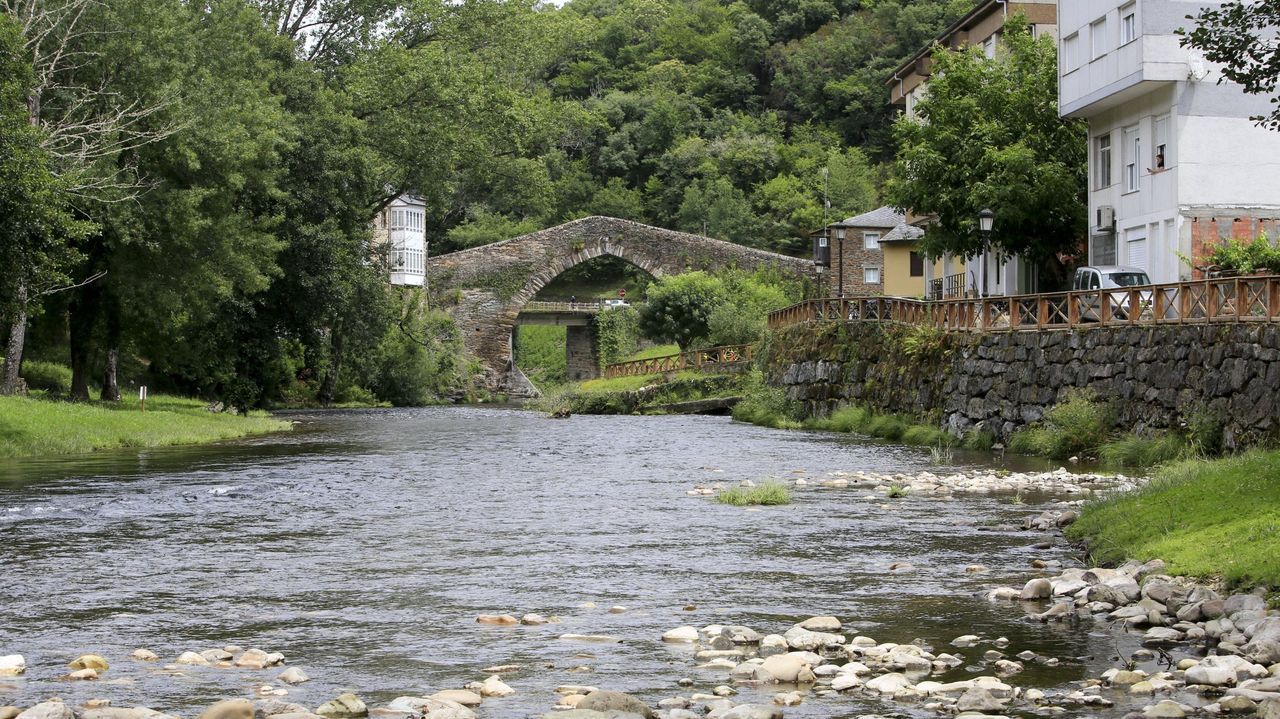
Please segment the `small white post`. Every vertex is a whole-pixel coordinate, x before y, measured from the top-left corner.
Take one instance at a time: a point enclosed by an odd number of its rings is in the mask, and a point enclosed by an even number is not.
[[[147,386],[139,386],[139,396],[141,412],[145,413],[145,403],[147,396]]]

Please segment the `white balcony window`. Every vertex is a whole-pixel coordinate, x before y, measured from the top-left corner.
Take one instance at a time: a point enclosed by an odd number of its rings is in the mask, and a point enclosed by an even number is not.
[[[1135,192],[1139,190],[1140,174],[1139,159],[1142,155],[1141,150],[1141,141],[1137,125],[1123,129],[1124,145],[1122,149],[1124,154],[1125,192]]]
[[[1095,189],[1101,190],[1111,186],[1113,182],[1113,166],[1112,139],[1111,134],[1108,133],[1095,138]]]
[[[866,266],[868,267],[864,267],[864,283],[869,285],[880,284],[880,268],[878,267]]]
[[[1078,32],[1067,37],[1063,41],[1062,59],[1061,61],[1063,74],[1067,74],[1076,70],[1082,65],[1081,42]]]
[[[1136,3],[1130,3],[1120,9],[1120,45],[1122,46],[1137,39],[1138,33],[1136,19]]]
[[[1108,24],[1106,15],[1090,24],[1091,59],[1095,60],[1103,56],[1111,49],[1110,44],[1110,39],[1108,35]]]
[[[881,232],[863,232],[864,245],[864,249],[871,250],[875,250],[881,248],[879,243],[881,236]]]
[[[1169,156],[1171,117],[1166,114],[1153,119],[1153,154],[1151,167],[1153,171],[1166,169],[1172,165],[1172,160]]]

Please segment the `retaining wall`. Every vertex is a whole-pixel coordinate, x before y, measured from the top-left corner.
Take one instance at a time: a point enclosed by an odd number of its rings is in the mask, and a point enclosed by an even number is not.
[[[829,322],[799,325],[775,331],[763,352],[769,383],[783,387],[790,398],[803,402],[811,415],[823,415],[844,404],[860,404],[885,412],[907,413],[932,420],[959,435],[973,428],[989,430],[998,440],[1038,420],[1071,388],[1088,388],[1101,400],[1111,402],[1117,427],[1142,433],[1175,428],[1197,413],[1210,413],[1224,420],[1224,441],[1228,446],[1260,442],[1280,436],[1280,326],[1270,323],[1109,327],[1029,332],[955,333],[898,325]]]

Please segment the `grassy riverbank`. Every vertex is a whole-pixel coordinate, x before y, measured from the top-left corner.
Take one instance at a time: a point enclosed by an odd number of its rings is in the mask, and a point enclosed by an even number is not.
[[[741,396],[747,381],[746,376],[741,374],[705,374],[691,369],[670,375],[659,374],[590,380],[564,387],[528,404],[529,408],[550,413],[589,414],[643,414],[662,413],[665,406],[682,403]]]
[[[23,397],[0,397],[0,457],[41,456],[82,453],[111,448],[198,444],[290,429],[291,424],[260,413],[242,416],[206,411],[204,401],[157,395],[149,398],[146,413],[139,412],[136,402],[114,403],[75,403]]]
[[[1139,490],[1087,504],[1079,521],[1069,528],[1069,536],[1087,541],[1091,553],[1101,561],[1117,563],[1129,559],[1162,558],[1174,573],[1203,578],[1219,578],[1231,585],[1263,584],[1280,589],[1280,452],[1257,450],[1236,456],[1213,460],[1194,460],[1168,465],[1157,471],[1155,479]]]

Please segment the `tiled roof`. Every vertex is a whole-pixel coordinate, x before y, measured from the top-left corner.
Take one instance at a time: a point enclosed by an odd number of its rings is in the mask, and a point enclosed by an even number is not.
[[[904,222],[882,237],[879,242],[911,242],[920,240],[926,232],[921,228],[908,224]]]
[[[905,222],[905,216],[887,205],[863,214],[843,220],[841,224],[853,227],[894,228]]]

